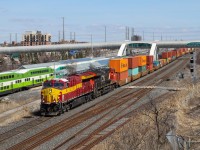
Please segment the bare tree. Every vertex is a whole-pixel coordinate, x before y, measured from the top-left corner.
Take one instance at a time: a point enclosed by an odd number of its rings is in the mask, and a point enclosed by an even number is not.
[[[167,140],[165,134],[166,136],[167,130],[168,132],[170,128],[173,128],[173,124],[172,126],[171,122],[174,111],[173,109],[167,109],[166,107],[160,106],[159,105],[158,101],[151,95],[148,96],[149,100],[149,103],[145,106],[146,108],[144,112],[143,111],[143,115],[147,116],[153,123],[155,127],[156,137],[156,142],[157,144],[156,149],[159,150],[161,145],[163,145],[166,141]]]

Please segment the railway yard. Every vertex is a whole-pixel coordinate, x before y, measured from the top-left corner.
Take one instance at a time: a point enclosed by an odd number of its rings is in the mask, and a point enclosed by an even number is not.
[[[40,93],[41,87],[36,88],[20,92],[6,96],[1,104],[6,105],[0,107],[6,107],[8,110],[6,103],[15,103],[9,108],[10,112],[6,111],[2,112],[1,116],[0,141],[0,145],[1,149],[49,149],[117,149],[117,140],[114,139],[120,139],[117,133],[123,129],[126,131],[126,126],[137,122],[141,119],[138,115],[140,111],[144,111],[152,100],[162,102],[176,94],[184,91],[169,90],[165,89],[138,88],[132,89],[127,87],[131,85],[138,86],[149,86],[172,87],[184,87],[190,83],[190,73],[186,66],[189,62],[190,57],[187,55],[182,57],[181,57],[158,70],[139,79],[129,84],[122,88],[118,88],[113,91],[69,111],[60,116],[48,117],[50,116],[42,117],[39,115]],[[138,145],[139,135],[137,140],[135,138],[135,145],[132,145],[125,142],[120,144],[118,148],[125,148],[125,145],[131,145],[128,149],[144,149],[144,145],[141,141]],[[184,79],[179,79],[176,75],[180,72],[184,73],[185,77]],[[144,123],[138,128],[138,132],[143,127],[145,123]],[[15,102],[10,102],[6,99],[15,99]],[[145,128],[143,137],[148,128]],[[163,148],[163,144],[159,143],[161,148]],[[16,110],[14,112],[10,111],[14,109]],[[169,127],[165,134],[169,131]],[[150,117],[152,115],[145,115]],[[167,142],[165,141],[165,147]],[[148,142],[143,141],[147,144]],[[149,125],[150,128],[151,123]]]

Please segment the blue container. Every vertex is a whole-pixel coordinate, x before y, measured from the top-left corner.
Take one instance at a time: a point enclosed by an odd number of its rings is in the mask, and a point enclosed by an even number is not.
[[[139,72],[139,68],[137,67],[138,68],[130,69],[128,70],[129,76],[137,75]]]
[[[153,66],[159,66],[160,62],[158,61],[153,61]]]
[[[139,68],[139,72],[143,72],[146,71],[146,65],[142,66],[137,67]]]

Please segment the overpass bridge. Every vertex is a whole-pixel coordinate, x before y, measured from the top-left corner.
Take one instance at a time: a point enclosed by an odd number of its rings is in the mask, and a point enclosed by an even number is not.
[[[22,53],[33,52],[31,53],[38,52],[48,52],[63,51],[76,49],[77,50],[85,49],[102,48],[117,48],[119,49],[118,54],[118,56],[123,56],[128,54],[130,49],[137,48],[141,48],[141,49],[145,48],[146,49],[150,49],[149,54],[154,56],[155,60],[157,57],[157,52],[159,48],[200,48],[200,40],[196,41],[130,41],[116,42],[96,43],[88,43],[74,44],[70,44],[50,45],[32,46],[28,46],[8,47],[0,47],[0,54],[7,54],[18,53]]]

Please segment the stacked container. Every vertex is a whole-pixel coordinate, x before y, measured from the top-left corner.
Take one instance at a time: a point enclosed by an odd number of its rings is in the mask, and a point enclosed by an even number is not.
[[[147,62],[146,60],[147,64],[147,71],[148,69],[151,73],[153,70],[153,56],[151,55],[147,55],[146,58]]]
[[[172,60],[175,60],[176,58],[177,52],[178,51],[174,50],[172,52]]]
[[[185,48],[185,52],[186,54],[189,53],[189,49],[187,48]]]
[[[161,66],[161,67],[167,64],[167,63],[166,59],[159,59]]]
[[[135,56],[139,58],[138,64],[139,68],[139,71],[143,77],[145,75],[149,72],[145,69],[147,69],[146,66],[147,62],[147,58],[146,55],[142,55],[138,56]]]
[[[153,61],[153,66],[155,70],[159,69],[160,67],[160,61],[156,60],[157,61]]]
[[[177,51],[177,57],[180,57],[181,56],[181,52],[178,48],[176,51]]]
[[[168,53],[169,52],[162,52],[162,59],[166,59],[169,58]]]
[[[172,54],[172,52],[170,51],[168,52],[163,52],[162,55],[162,59],[166,59],[168,64],[171,60]]]
[[[129,82],[130,82],[128,78],[128,59],[126,58],[115,58],[117,59],[112,59],[109,61],[110,73],[110,79],[117,82],[120,86],[125,84]]]
[[[182,55],[185,55],[185,48],[181,48],[181,51]]]
[[[139,57],[128,57],[128,68],[129,78],[130,76],[132,81],[139,78],[140,77],[138,65],[139,65]]]
[[[183,52],[181,48],[178,49],[180,56],[184,55],[183,54]]]

